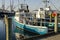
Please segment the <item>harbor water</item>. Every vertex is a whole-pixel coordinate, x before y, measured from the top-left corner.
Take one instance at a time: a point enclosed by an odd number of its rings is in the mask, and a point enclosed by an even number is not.
[[[5,40],[6,38],[5,31],[5,27],[4,20],[2,19],[0,19],[0,40]],[[12,40],[16,40],[15,39],[14,31],[13,33],[14,30],[13,27],[11,28],[13,29],[12,32]]]
[[[5,40],[5,28],[3,20],[0,20],[0,40]]]

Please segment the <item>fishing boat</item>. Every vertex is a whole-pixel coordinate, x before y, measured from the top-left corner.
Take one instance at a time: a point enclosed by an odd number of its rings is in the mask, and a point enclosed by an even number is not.
[[[15,22],[16,27],[17,27],[23,30],[28,31],[34,33],[43,35],[41,34],[47,34],[48,32],[48,28],[46,26],[42,26],[41,23],[40,19],[40,15],[38,15],[40,11],[38,10],[37,14],[33,13],[34,12],[29,12],[28,7],[28,5],[26,4],[21,4],[21,9],[15,13],[15,17],[13,19],[14,24]],[[43,11],[42,11],[43,13],[45,12]],[[36,17],[35,18],[35,16],[36,16]]]
[[[51,15],[53,13],[51,12],[55,10],[51,10],[50,6],[43,9],[44,8],[40,8],[36,13],[32,12],[30,12],[29,8],[28,10],[28,5],[26,4],[21,4],[21,9],[18,10],[20,11],[16,11],[15,16],[14,18],[13,16],[13,21],[16,27],[20,29],[21,30],[29,31],[29,32],[38,34],[42,35],[47,34],[49,29],[47,28],[50,27],[54,27],[54,21],[52,22],[50,22],[54,19],[52,18],[51,20],[51,16],[48,15],[49,13]],[[48,20],[45,18],[48,18],[49,16],[49,21],[45,21]],[[44,1],[47,3],[49,1]],[[47,5],[47,4],[46,3],[46,5]]]

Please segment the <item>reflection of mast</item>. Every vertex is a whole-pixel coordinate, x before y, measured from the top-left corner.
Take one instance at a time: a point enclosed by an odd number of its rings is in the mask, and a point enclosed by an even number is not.
[[[2,0],[2,9],[5,10],[5,0]]]

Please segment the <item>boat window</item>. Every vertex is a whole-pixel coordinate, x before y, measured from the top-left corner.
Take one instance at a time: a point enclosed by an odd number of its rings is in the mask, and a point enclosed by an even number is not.
[[[24,16],[24,14],[20,14],[20,16]]]
[[[38,21],[37,26],[40,26],[40,23]]]

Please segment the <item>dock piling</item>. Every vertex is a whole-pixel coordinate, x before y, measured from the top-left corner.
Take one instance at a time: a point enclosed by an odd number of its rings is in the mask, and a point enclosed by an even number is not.
[[[12,40],[12,19],[10,17],[9,19],[7,15],[3,15],[6,16],[4,18],[5,22],[5,26],[6,36],[6,40]]]
[[[57,15],[56,13],[55,20],[54,31],[56,33],[57,33],[58,27],[58,22]]]

